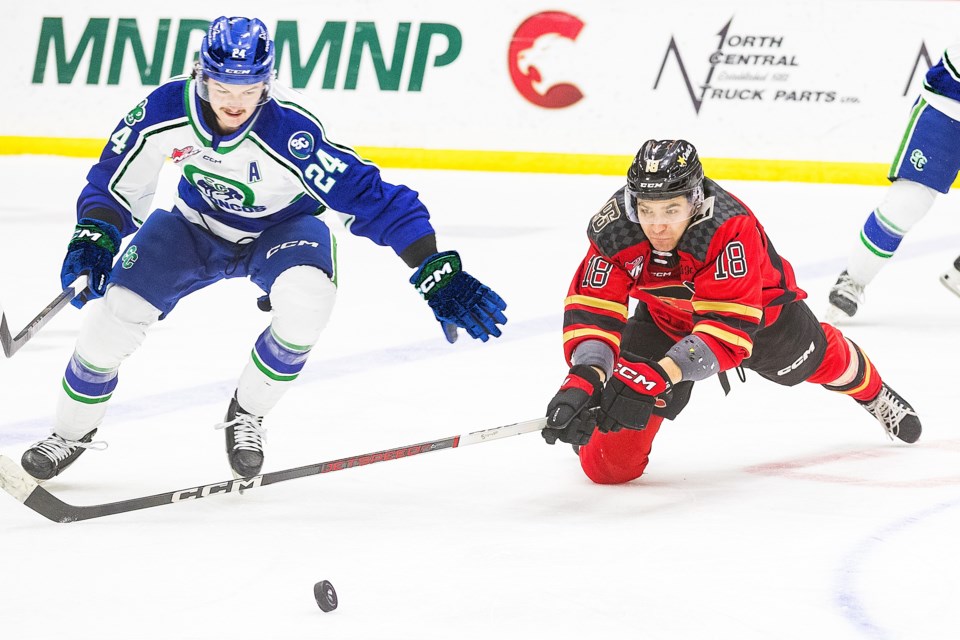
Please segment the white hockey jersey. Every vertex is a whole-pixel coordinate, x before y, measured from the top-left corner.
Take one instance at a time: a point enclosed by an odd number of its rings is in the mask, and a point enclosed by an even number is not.
[[[328,208],[347,215],[349,230],[400,253],[414,241],[434,232],[426,209],[413,189],[381,181],[379,169],[350,149],[327,141],[322,124],[302,103],[303,95],[274,83],[270,98],[239,131],[221,137],[208,124],[203,111],[210,108],[197,96],[194,79],[179,76],[160,86],[126,114],[110,137],[97,164],[93,166],[78,202],[78,217],[98,217],[94,210],[106,208],[123,218],[122,235],[134,233],[149,212],[161,169],[168,157],[182,170],[174,211],[232,243],[258,236],[265,228],[299,215],[318,215]]]

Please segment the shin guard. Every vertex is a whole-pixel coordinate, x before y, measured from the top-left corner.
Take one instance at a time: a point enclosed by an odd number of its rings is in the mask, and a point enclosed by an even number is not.
[[[847,338],[837,329],[829,324],[821,323],[827,338],[827,349],[821,365],[807,381],[820,384],[829,390],[845,394],[861,402],[872,400],[879,393],[882,383],[880,376],[865,353],[857,345]]]

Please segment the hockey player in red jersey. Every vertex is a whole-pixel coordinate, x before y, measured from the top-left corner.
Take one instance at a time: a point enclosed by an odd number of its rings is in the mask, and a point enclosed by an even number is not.
[[[550,445],[558,440],[575,445],[585,474],[597,484],[619,484],[638,478],[645,469],[653,440],[664,418],[673,420],[688,402],[693,383],[741,366],[781,385],[792,386],[805,381],[851,396],[878,420],[890,436],[912,444],[920,438],[921,424],[913,408],[884,381],[863,350],[830,324],[820,323],[803,301],[807,294],[797,286],[791,265],[777,253],[751,209],[704,175],[695,147],[685,140],[649,140],[641,147],[628,172],[627,182],[589,222],[590,247],[573,279],[565,303],[563,346],[571,370],[547,408],[547,425],[541,434]],[[630,297],[639,300],[634,314],[627,318]]]

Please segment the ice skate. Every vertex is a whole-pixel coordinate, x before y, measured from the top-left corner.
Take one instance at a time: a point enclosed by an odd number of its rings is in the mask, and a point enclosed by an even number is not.
[[[261,427],[262,417],[251,414],[241,408],[235,395],[228,408],[224,423],[218,424],[215,429],[225,429],[226,449],[229,462],[235,476],[239,478],[245,478],[255,476],[260,473],[264,461],[263,446],[266,431]]]
[[[907,443],[915,443],[921,435],[921,424],[917,415],[912,406],[884,382],[877,397],[869,402],[861,402],[859,403],[879,421],[891,439],[895,437]]]
[[[945,273],[940,276],[940,281],[952,292],[958,296],[960,296],[960,256],[958,256],[951,267]]]
[[[63,438],[55,433],[37,442],[24,452],[21,459],[21,467],[34,478],[40,481],[48,480],[58,475],[75,461],[85,450],[90,448],[99,450],[106,449],[106,442],[92,442],[92,438],[98,430],[94,429],[76,441]]]
[[[837,281],[830,291],[829,296],[829,306],[825,319],[831,324],[851,318],[857,313],[859,305],[864,301],[864,285],[851,278],[845,269],[840,275]]]

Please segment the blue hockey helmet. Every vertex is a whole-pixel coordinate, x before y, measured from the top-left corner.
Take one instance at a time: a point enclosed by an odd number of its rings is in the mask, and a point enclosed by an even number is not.
[[[201,45],[198,68],[198,86],[201,98],[209,101],[206,80],[212,80],[226,84],[236,84],[243,85],[264,82],[266,86],[261,102],[266,102],[269,97],[269,88],[273,76],[274,46],[265,24],[257,18],[231,17],[221,16],[210,23],[208,32]]]

